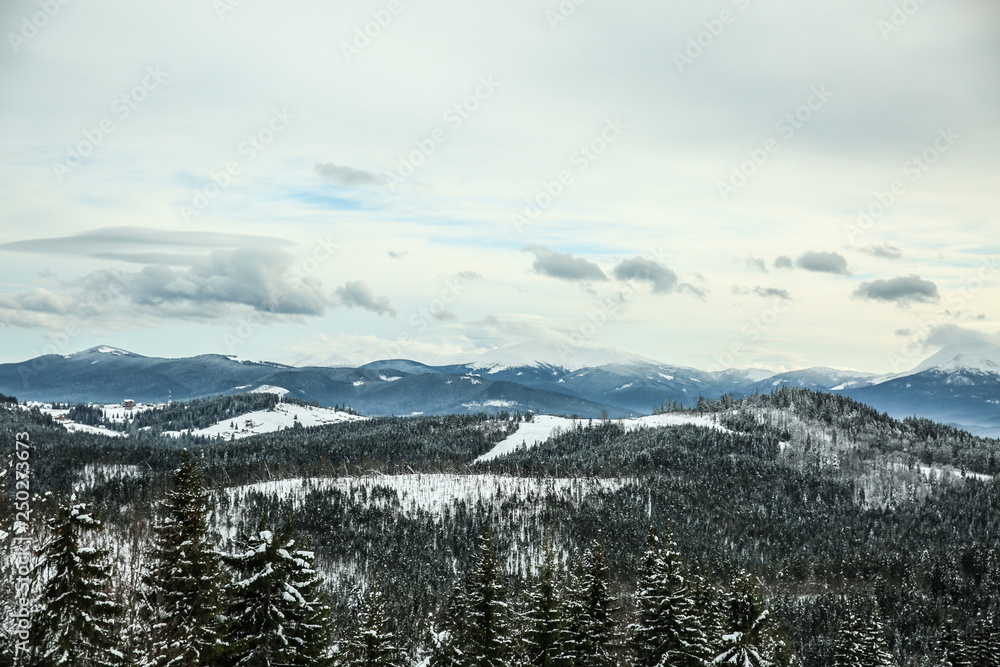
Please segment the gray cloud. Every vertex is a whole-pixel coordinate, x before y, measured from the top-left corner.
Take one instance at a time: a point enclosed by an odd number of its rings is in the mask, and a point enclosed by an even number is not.
[[[703,299],[707,293],[703,289],[680,281],[676,273],[667,267],[652,260],[640,257],[635,257],[620,262],[613,270],[614,277],[623,281],[632,280],[651,283],[653,293],[670,293],[676,290],[681,290]]]
[[[469,271],[460,271],[456,277],[466,280],[471,281],[477,281],[483,279],[483,275],[477,272]]]
[[[843,275],[849,275],[846,258],[836,252],[816,251],[809,251],[802,254],[796,261],[796,266],[809,271],[829,273]]]
[[[377,296],[364,281],[350,281],[336,288],[334,294],[339,304],[351,308],[356,307],[383,315],[396,317],[398,313],[386,296]]]
[[[930,331],[925,341],[925,347],[931,347],[936,346],[945,347],[953,345],[976,346],[981,345],[1000,345],[1000,337],[983,332],[951,324],[945,324],[937,326]]]
[[[164,230],[122,226],[102,228],[67,236],[24,240],[0,244],[0,250],[6,250],[47,254],[67,254],[108,258],[142,263],[151,258],[166,260],[158,263],[189,265],[193,259],[190,254],[173,255],[162,251],[163,247],[179,247],[211,249],[263,246],[273,247],[292,245],[291,241],[276,237],[209,232]],[[143,254],[134,248],[151,248],[153,254]],[[133,248],[132,252],[121,252],[126,248]],[[178,261],[168,261],[173,257]]]
[[[898,259],[903,256],[903,252],[900,248],[887,244],[874,244],[858,249],[859,251],[872,256],[885,259]]]
[[[329,162],[327,163],[316,163],[315,170],[320,176],[339,185],[348,187],[380,185],[385,181],[375,173],[348,166],[337,165]]]
[[[401,259],[407,256],[409,253],[405,251],[395,251],[391,250],[387,252],[390,258],[397,259]]]
[[[767,298],[776,297],[785,300],[790,300],[793,298],[787,290],[776,288],[756,286],[753,291],[756,295]]]
[[[774,267],[780,269],[789,269],[793,268],[793,262],[790,256],[783,255],[778,257],[774,261]]]
[[[458,316],[451,311],[446,309],[442,309],[435,312],[431,314],[431,317],[436,320],[444,322],[458,321]]]
[[[914,302],[927,303],[939,301],[939,293],[936,284],[930,281],[924,280],[915,275],[907,275],[886,280],[880,279],[861,283],[854,292],[854,296],[869,300],[886,301],[904,305]]]
[[[758,270],[767,274],[768,270],[765,261],[762,259],[751,256],[746,258],[746,265],[748,269],[753,269]]]
[[[586,281],[591,280],[606,281],[608,278],[598,265],[581,257],[576,257],[568,253],[558,253],[544,246],[536,245],[525,246],[524,251],[533,253],[535,257],[532,267],[533,272],[559,279],[574,281]]]

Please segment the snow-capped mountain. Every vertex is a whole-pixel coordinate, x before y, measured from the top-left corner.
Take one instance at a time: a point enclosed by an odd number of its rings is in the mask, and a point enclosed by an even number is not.
[[[616,350],[563,350],[552,344],[523,344],[490,351],[465,362],[434,366],[406,359],[386,359],[355,367],[321,365],[291,366],[210,354],[177,360],[147,357],[104,345],[70,355],[47,355],[20,364],[0,364],[0,392],[28,400],[84,402],[164,401],[169,394],[178,400],[230,393],[282,389],[289,396],[330,406],[346,404],[365,414],[429,414],[508,409],[596,417],[603,413],[613,417],[648,414],[667,401],[688,405],[725,394],[740,396],[788,385],[845,394],[897,417],[918,415],[962,427],[980,435],[1000,436],[1000,346],[984,342],[944,348],[909,371],[890,376],[821,367],[774,374],[760,369],[734,369],[712,372],[661,363]]]

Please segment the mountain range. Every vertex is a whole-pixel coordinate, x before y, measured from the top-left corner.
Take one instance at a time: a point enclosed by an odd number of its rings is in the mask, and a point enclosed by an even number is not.
[[[47,355],[23,362],[0,365],[0,393],[37,401],[116,403],[128,398],[142,402],[165,402],[169,397],[178,400],[280,387],[290,396],[328,406],[347,405],[366,415],[408,415],[513,410],[592,417],[621,417],[647,414],[667,401],[693,406],[699,398],[764,393],[786,385],[844,394],[898,418],[917,416],[960,427],[980,436],[1000,437],[1000,346],[985,342],[946,347],[907,372],[887,375],[818,367],[775,374],[761,369],[709,371],[665,364],[631,354],[554,356],[551,348],[528,343],[500,349],[461,363],[430,365],[406,359],[386,359],[357,366],[293,365],[243,360],[230,356],[209,354],[177,359],[148,357],[105,345],[68,355]]]

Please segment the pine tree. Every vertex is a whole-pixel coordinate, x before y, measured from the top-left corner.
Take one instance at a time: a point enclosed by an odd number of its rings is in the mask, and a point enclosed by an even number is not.
[[[360,626],[349,642],[347,648],[347,666],[352,667],[396,667],[403,664],[401,652],[396,644],[394,635],[388,628],[388,621],[382,594],[378,588],[373,586],[365,602],[360,618]]]
[[[682,667],[700,667],[708,655],[709,642],[706,636],[687,583],[685,567],[670,533],[661,541],[651,529],[647,538],[647,546],[641,565],[636,603],[638,616],[637,622],[630,627],[631,641],[636,660],[635,664],[641,667],[656,667],[661,664]]]
[[[711,663],[721,665],[737,665],[741,667],[766,667],[783,664],[789,661],[783,641],[777,638],[771,625],[770,615],[757,589],[757,583],[748,572],[742,571],[734,578],[728,597],[727,611],[724,621],[725,633],[722,638],[722,650]]]
[[[467,645],[468,631],[467,606],[464,583],[459,580],[454,586],[437,623],[431,627],[431,654],[428,667],[460,667],[465,664],[465,650]]]
[[[578,593],[581,597],[577,609],[581,616],[578,624],[579,632],[577,639],[576,665],[589,667],[605,667],[614,665],[616,662],[613,656],[615,647],[614,634],[615,622],[613,616],[617,610],[609,588],[609,567],[605,558],[601,541],[597,539],[584,554],[582,565],[582,574]]]
[[[566,619],[563,615],[563,606],[556,580],[555,553],[550,543],[546,548],[543,562],[534,588],[529,594],[529,609],[525,616],[526,628],[524,642],[528,656],[528,663],[534,667],[555,667],[560,664],[559,657],[565,634]]]
[[[208,502],[200,467],[193,462],[188,451],[183,449],[180,463],[173,476],[174,486],[163,505],[163,517],[156,526],[151,568],[145,579],[148,603],[151,610],[151,653],[149,664],[156,667],[192,667],[215,664],[224,646],[220,633],[220,583],[219,558],[209,540],[207,520]]]
[[[968,667],[970,664],[968,660],[968,649],[959,633],[953,618],[950,613],[946,617],[940,632],[935,652],[935,663],[937,667]]]
[[[508,609],[491,528],[487,527],[482,538],[480,554],[477,560],[475,573],[468,592],[468,643],[467,660],[464,664],[477,667],[500,667],[507,664],[506,660],[511,645],[508,633]]]
[[[893,659],[889,651],[881,616],[877,608],[874,608],[868,622],[864,625],[861,635],[861,667],[890,667],[894,664]]]
[[[1000,667],[1000,635],[997,628],[993,611],[992,610],[985,616],[980,612],[977,616],[972,637],[969,643],[969,652],[968,657],[972,665],[976,667]]]
[[[326,609],[316,595],[319,581],[312,564],[313,553],[294,550],[294,540],[289,539],[287,530],[282,537],[276,539],[272,531],[262,530],[249,538],[241,538],[239,554],[225,557],[225,562],[236,574],[235,579],[224,588],[229,605],[227,638],[230,644],[229,659],[234,666],[283,665],[312,665],[323,659],[326,642],[326,628],[321,616]]]
[[[853,605],[848,604],[839,628],[834,653],[834,667],[867,667],[864,659],[865,655],[865,638],[858,618],[854,611]]]
[[[121,664],[122,655],[115,647],[115,624],[122,611],[112,600],[108,592],[111,577],[107,563],[107,550],[81,544],[83,535],[101,530],[102,522],[94,516],[88,504],[77,502],[74,495],[58,508],[57,516],[47,523],[53,539],[44,548],[44,562],[42,566],[49,575],[42,592],[40,609],[34,617],[30,637],[33,660],[32,664],[41,667],[64,665],[70,667],[92,667]]]

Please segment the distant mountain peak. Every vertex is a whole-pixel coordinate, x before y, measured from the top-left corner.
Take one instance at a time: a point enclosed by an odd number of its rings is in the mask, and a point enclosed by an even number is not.
[[[570,372],[587,367],[598,367],[613,364],[648,363],[652,360],[622,350],[610,348],[587,348],[536,341],[529,341],[487,351],[464,365],[474,369],[495,373],[512,368],[525,367],[537,368],[546,367],[559,368]]]
[[[99,345],[77,353],[82,355],[105,354],[116,356],[140,356],[126,350],[105,345]]]
[[[971,341],[947,346],[928,358],[911,371],[903,375],[911,375],[931,370],[946,373],[951,373],[961,371],[967,371],[996,374],[1000,374],[1000,345],[994,344],[987,341]]]

